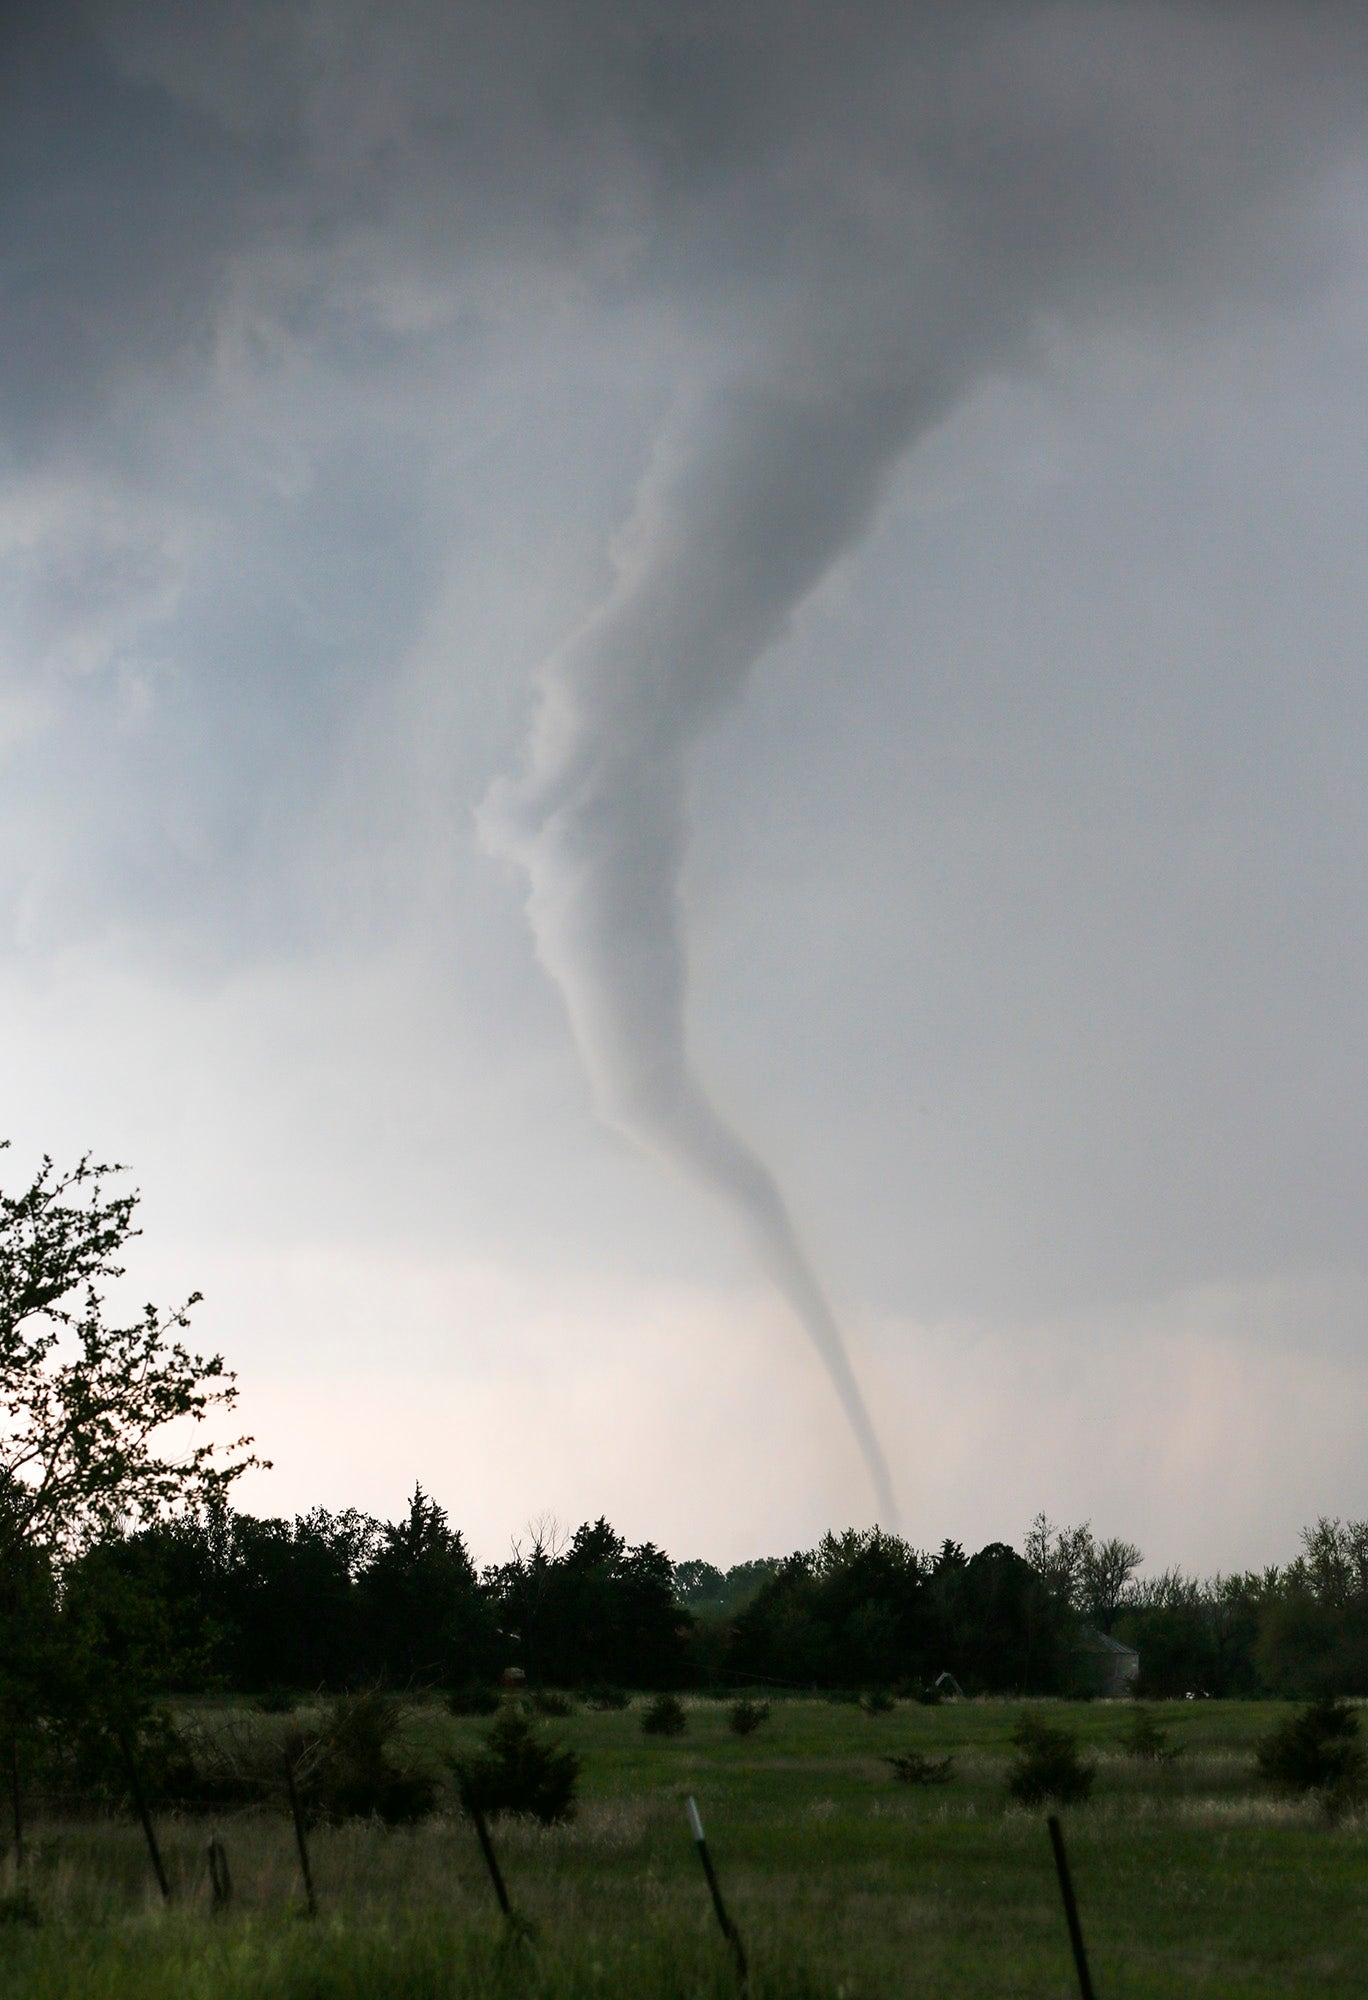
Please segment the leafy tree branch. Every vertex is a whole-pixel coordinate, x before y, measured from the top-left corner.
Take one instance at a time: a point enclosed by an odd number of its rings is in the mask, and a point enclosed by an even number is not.
[[[17,1193],[0,1190],[0,1508],[18,1540],[70,1554],[119,1528],[147,1525],[171,1510],[207,1506],[260,1459],[248,1454],[252,1439],[242,1436],[224,1448],[208,1441],[172,1451],[167,1427],[200,1422],[237,1402],[236,1381],[220,1355],[197,1354],[182,1338],[199,1293],[168,1312],[149,1303],[131,1323],[116,1323],[107,1314],[104,1287],[124,1276],[123,1251],[136,1235],[137,1190],[109,1192],[106,1184],[125,1169],[83,1157],[64,1171],[45,1156],[32,1180]]]

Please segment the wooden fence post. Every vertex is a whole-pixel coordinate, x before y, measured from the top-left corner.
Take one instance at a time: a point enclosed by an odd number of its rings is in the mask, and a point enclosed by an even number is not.
[[[298,1854],[305,1891],[307,1911],[311,1918],[317,1916],[317,1904],[310,1863],[305,1826],[296,1785],[293,1760],[288,1754],[284,1760],[287,1794],[294,1826]]]
[[[1059,1819],[1052,1813],[1047,1822],[1077,1975],[1081,2000],[1096,2000],[1093,1988]]]
[[[463,1783],[461,1787],[461,1802],[475,1829],[482,1854],[503,1916],[511,1923],[515,1921],[514,1914],[493,1846],[485,1816],[471,1786]]]
[[[216,1912],[227,1908],[232,1902],[232,1885],[226,1851],[216,1832],[208,1842],[207,1857],[212,1906]]]
[[[127,1731],[121,1723],[115,1733],[125,1767],[135,1808],[143,1829],[154,1872],[164,1901],[170,1902],[172,1893],[142,1786],[140,1772]]]

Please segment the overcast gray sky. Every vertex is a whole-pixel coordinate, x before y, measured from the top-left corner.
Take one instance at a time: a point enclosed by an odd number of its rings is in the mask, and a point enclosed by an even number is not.
[[[393,1513],[419,1477],[488,1557],[533,1515],[597,1515],[683,1554],[732,1561],[873,1517],[880,1449],[914,1541],[1016,1539],[1039,1507],[1201,1569],[1285,1558],[1316,1513],[1368,1514],[1364,1055],[1368,559],[1368,16],[1355,4],[696,4],[97,0],[0,33],[0,1117],[13,1179],[43,1150],[129,1160],[145,1193],[138,1295],[204,1289],[196,1328],[240,1370],[243,1414],[276,1465],[242,1492],[257,1510],[354,1503]]]

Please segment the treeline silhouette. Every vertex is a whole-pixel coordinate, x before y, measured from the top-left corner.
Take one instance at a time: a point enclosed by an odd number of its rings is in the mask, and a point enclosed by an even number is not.
[[[1302,1533],[1302,1552],[1290,1565],[1197,1581],[1171,1569],[1155,1578],[1130,1583],[1117,1609],[1112,1631],[1140,1652],[1140,1694],[1171,1698],[1191,1691],[1229,1697],[1271,1695],[1303,1699],[1368,1696],[1368,1522],[1321,1519]]]
[[[533,1687],[654,1689],[756,1685],[850,1691],[878,1686],[917,1691],[949,1672],[964,1691],[1068,1695],[1096,1691],[1098,1661],[1087,1635],[1102,1629],[1140,1653],[1139,1693],[1155,1697],[1368,1694],[1368,1523],[1320,1522],[1304,1534],[1302,1556],[1286,1567],[1199,1583],[1173,1572],[1138,1583],[1139,1549],[1036,1521],[1024,1554],[995,1542],[970,1555],[950,1540],[930,1555],[879,1529],[828,1535],[815,1549],[720,1570],[699,1560],[676,1563],[651,1543],[631,1545],[602,1518],[567,1535],[535,1528],[504,1562],[478,1570],[444,1509],[418,1487],[400,1522],[320,1509],[284,1521],[218,1507],[103,1541],[55,1574],[35,1575],[30,1551],[23,1589],[60,1649],[60,1627],[116,1629],[163,1692],[267,1694],[273,1690],[487,1686],[516,1667]]]

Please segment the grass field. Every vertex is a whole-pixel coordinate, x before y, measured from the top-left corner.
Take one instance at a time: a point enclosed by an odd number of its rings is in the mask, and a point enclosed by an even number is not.
[[[172,2000],[389,2000],[508,1994],[575,2000],[581,1995],[722,1996],[737,1990],[689,1835],[683,1800],[696,1794],[720,1877],[750,1955],[754,1996],[1056,2000],[1076,1990],[1043,1817],[1007,1806],[1004,1780],[1019,1703],[972,1702],[868,1716],[855,1706],[791,1699],[756,1736],[733,1737],[724,1705],[693,1701],[683,1738],[644,1737],[639,1711],[579,1714],[545,1726],[584,1757],[579,1817],[564,1829],[497,1822],[494,1837],[531,1942],[506,1937],[470,1826],[453,1810],[411,1831],[356,1824],[312,1836],[320,1917],[303,1920],[290,1824],[275,1810],[242,1812],[219,1822],[235,1880],[232,1912],[210,1914],[202,1821],[162,1819],[159,1826],[177,1897],[162,1909],[137,1828],[117,1821],[36,1824],[27,1876],[42,1923],[0,1926],[0,2000]],[[1271,1800],[1254,1776],[1253,1742],[1282,1711],[1274,1704],[1163,1705],[1154,1712],[1185,1755],[1170,1769],[1138,1764],[1121,1750],[1124,1704],[1031,1704],[1077,1730],[1099,1770],[1092,1802],[1063,1815],[1081,1914],[1099,2000],[1361,1995],[1368,1991],[1368,1833],[1360,1817],[1329,1825],[1314,1806]],[[432,1764],[484,1730],[433,1705],[414,1708],[406,1726]],[[881,1757],[912,1746],[956,1758],[951,1784],[926,1790],[897,1784]]]

